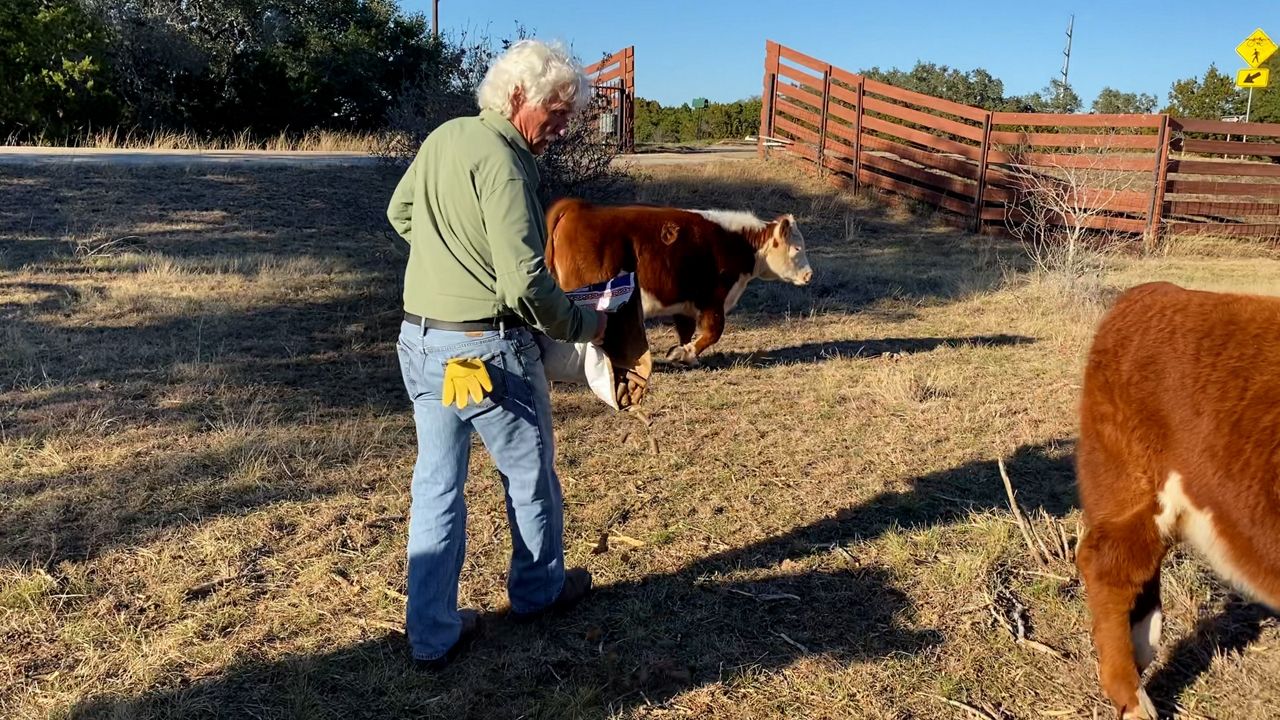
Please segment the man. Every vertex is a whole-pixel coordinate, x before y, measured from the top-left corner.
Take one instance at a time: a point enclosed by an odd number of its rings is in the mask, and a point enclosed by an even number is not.
[[[414,659],[431,670],[443,667],[478,629],[478,612],[457,609],[458,584],[465,551],[464,484],[468,470],[471,432],[477,430],[502,476],[513,543],[508,589],[513,617],[522,621],[572,605],[591,589],[591,576],[585,569],[564,569],[561,489],[555,470],[549,392],[534,331],[563,342],[602,341],[607,316],[572,305],[544,266],[545,220],[536,192],[539,180],[534,157],[566,131],[569,118],[589,101],[589,88],[580,67],[561,49],[528,39],[515,44],[491,66],[477,92],[481,114],[445,122],[429,136],[395,190],[386,214],[396,231],[410,246],[403,294],[405,314],[397,347],[405,387],[413,402],[419,450],[412,481],[408,549],[408,593],[406,631]]]

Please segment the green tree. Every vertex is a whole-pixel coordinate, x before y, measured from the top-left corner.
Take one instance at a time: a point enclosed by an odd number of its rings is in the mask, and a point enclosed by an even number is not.
[[[1078,95],[1070,85],[1057,78],[1053,78],[1048,85],[1039,92],[1024,96],[1021,100],[1035,112],[1069,114],[1078,112],[1083,105]]]
[[[634,126],[636,141],[642,143],[685,142],[744,137],[758,132],[761,108],[761,98],[755,97],[730,103],[709,103],[706,107],[694,109],[686,103],[676,107],[662,106],[658,102],[642,98],[636,98]]]
[[[251,127],[258,133],[325,128],[364,130],[380,127],[401,91],[419,77],[423,68],[442,62],[442,49],[429,35],[421,15],[405,16],[393,0],[85,0],[113,31],[110,61],[116,75],[116,90],[129,109],[132,121],[145,127],[188,129],[209,133],[227,133]]]
[[[105,30],[73,0],[0,0],[0,137],[51,135],[59,139],[82,125],[109,123],[115,118],[115,108],[104,81]]]
[[[972,106],[993,110],[1004,109],[1005,102],[1003,82],[982,68],[965,71],[933,63],[918,62],[909,72],[894,68],[885,71],[875,66],[863,72],[865,76],[894,86]]]
[[[1178,80],[1172,84],[1168,97],[1168,105],[1164,111],[1176,116],[1196,118],[1215,119],[1230,115],[1244,115],[1246,107],[1246,95],[1235,87],[1233,78],[1219,71],[1215,64],[1211,64],[1202,78],[1195,77]]]
[[[1152,94],[1123,92],[1110,87],[1104,87],[1092,104],[1091,109],[1093,113],[1102,114],[1149,114],[1154,113],[1157,105],[1157,99]]]

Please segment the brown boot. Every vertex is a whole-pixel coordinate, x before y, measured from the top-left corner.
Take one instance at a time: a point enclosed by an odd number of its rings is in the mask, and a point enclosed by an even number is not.
[[[541,609],[524,613],[511,612],[510,616],[514,621],[522,623],[529,622],[551,614],[555,614],[570,609],[585,597],[592,587],[592,576],[585,568],[574,568],[566,571],[563,588],[557,598],[549,605]]]
[[[458,640],[440,657],[428,660],[414,658],[414,665],[422,670],[437,672],[443,669],[467,648],[479,633],[481,629],[481,616],[478,611],[469,609],[460,609],[459,614],[462,622],[462,626]]]

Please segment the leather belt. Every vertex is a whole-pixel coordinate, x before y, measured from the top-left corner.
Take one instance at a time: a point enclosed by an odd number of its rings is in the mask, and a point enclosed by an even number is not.
[[[526,326],[527,324],[524,320],[514,315],[497,317],[481,320],[461,322],[443,321],[423,317],[406,311],[404,315],[405,321],[426,329],[462,332],[478,332],[494,330],[512,329]]]

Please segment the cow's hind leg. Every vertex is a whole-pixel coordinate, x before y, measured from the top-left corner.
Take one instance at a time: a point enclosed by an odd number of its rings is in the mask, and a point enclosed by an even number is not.
[[[700,310],[699,316],[697,320],[697,336],[691,341],[683,341],[681,345],[674,348],[668,353],[668,359],[675,362],[696,366],[698,362],[698,356],[706,349],[719,340],[723,333],[725,316],[722,306],[716,308]]]
[[[1081,542],[1078,564],[1085,582],[1092,619],[1093,636],[1099,659],[1099,678],[1104,692],[1125,719],[1154,719],[1158,717],[1154,706],[1140,685],[1140,675],[1155,658],[1159,643],[1162,618],[1160,599],[1160,565],[1167,549],[1150,514],[1141,513],[1128,516],[1121,522],[1109,522],[1089,527]]]

